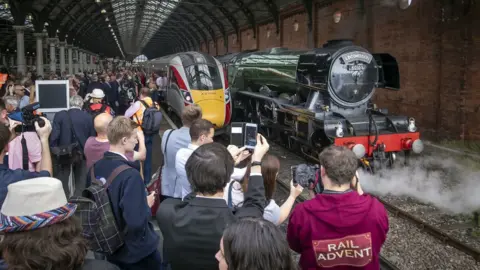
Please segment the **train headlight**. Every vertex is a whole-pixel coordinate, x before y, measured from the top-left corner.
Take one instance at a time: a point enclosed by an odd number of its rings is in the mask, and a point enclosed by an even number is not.
[[[186,103],[193,104],[193,100],[189,92],[187,91],[182,91],[184,100]]]
[[[409,124],[407,129],[408,129],[409,132],[416,132],[417,130],[417,128],[415,124],[415,120],[414,118],[410,118],[409,120]]]
[[[225,102],[226,103],[230,102],[231,97],[230,94],[229,88],[228,88],[224,90]]]
[[[336,127],[336,136],[339,137],[343,137],[344,135],[344,133],[342,123],[339,122]]]

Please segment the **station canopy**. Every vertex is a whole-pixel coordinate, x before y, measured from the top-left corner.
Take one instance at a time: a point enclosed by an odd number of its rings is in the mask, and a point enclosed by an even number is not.
[[[136,57],[143,54],[150,59],[180,51],[200,50],[201,45],[223,40],[225,46],[230,34],[240,35],[240,30],[257,28],[259,24],[272,23],[272,34],[280,29],[279,11],[292,6],[304,6],[310,11],[314,0],[261,0],[257,1],[243,0],[8,0],[0,0],[0,52],[15,51],[17,36],[13,26],[24,26],[25,50],[27,54],[35,54],[36,40],[34,33],[44,33],[50,37],[87,50],[104,57],[117,57],[131,61]],[[331,2],[334,0],[322,0],[322,2]]]

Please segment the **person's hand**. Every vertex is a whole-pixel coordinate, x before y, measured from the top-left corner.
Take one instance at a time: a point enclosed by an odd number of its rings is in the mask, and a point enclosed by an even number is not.
[[[42,127],[40,127],[37,121],[34,123],[36,131],[41,140],[48,140],[52,130],[52,127],[50,122],[47,118],[43,117],[39,117],[45,122],[45,125]]]
[[[358,169],[355,174],[355,178],[354,176],[351,183],[351,187],[352,189],[357,191],[359,195],[363,195],[364,193],[363,188],[362,190],[361,185],[359,180],[359,176]]]
[[[15,128],[16,127],[22,124],[21,122],[13,120],[9,118],[8,119],[8,126],[11,133],[13,133]]]
[[[256,161],[260,162],[269,149],[269,145],[266,139],[259,133],[257,133],[257,139],[256,144],[252,157],[252,161]]]
[[[304,188],[300,185],[297,184],[296,187],[293,183],[293,180],[291,180],[290,183],[290,196],[294,197],[292,198],[297,198],[303,191]]]
[[[235,162],[235,165],[237,165],[249,156],[250,156],[250,152],[248,150],[247,151],[245,146],[241,148],[236,147],[238,146],[233,145],[229,145],[227,148],[228,152],[229,151],[233,158]]]
[[[156,192],[154,191],[148,195],[147,198],[147,203],[150,208],[152,207],[155,202],[155,198]]]
[[[141,142],[145,142],[145,137],[142,129],[140,127],[138,130],[137,128],[137,133],[138,141]]]

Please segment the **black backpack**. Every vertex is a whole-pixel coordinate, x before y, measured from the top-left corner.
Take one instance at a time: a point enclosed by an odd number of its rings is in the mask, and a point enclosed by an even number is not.
[[[141,126],[143,131],[145,135],[151,135],[156,134],[159,132],[162,119],[162,114],[157,108],[154,103],[150,106],[144,101],[142,100],[138,100],[145,106],[145,110],[143,114],[142,124]],[[135,116],[137,119],[138,124],[140,122],[136,115]]]
[[[80,219],[83,230],[82,234],[89,244],[89,248],[94,252],[111,255],[124,245],[123,235],[126,233],[125,230],[120,230],[115,218],[111,205],[107,189],[119,174],[124,171],[131,168],[129,165],[122,165],[116,168],[110,175],[107,180],[103,179],[96,179],[93,165],[90,171],[92,184],[82,192],[82,196],[70,197],[69,202],[77,205],[77,209],[75,215]]]
[[[93,110],[90,106],[95,104],[91,104],[87,106],[85,110],[91,115],[94,120],[96,116],[100,114],[105,112],[107,107],[107,105],[106,104],[102,104],[102,106],[98,109]]]

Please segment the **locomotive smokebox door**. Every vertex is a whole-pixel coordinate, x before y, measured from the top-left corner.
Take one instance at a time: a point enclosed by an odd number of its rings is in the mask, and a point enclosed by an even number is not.
[[[400,90],[400,78],[398,64],[396,60],[392,55],[388,54],[372,54],[379,68],[379,79],[377,87],[380,88],[385,88],[393,90]]]

